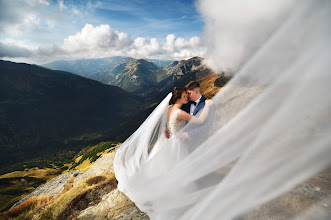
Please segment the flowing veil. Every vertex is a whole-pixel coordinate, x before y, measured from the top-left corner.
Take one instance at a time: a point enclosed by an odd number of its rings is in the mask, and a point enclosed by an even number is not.
[[[258,44],[249,45],[250,49],[243,52],[236,73],[228,84],[217,94],[212,99],[208,114],[203,122],[191,121],[180,132],[187,132],[188,138],[180,138],[176,136],[166,139],[164,133],[166,122],[166,115],[170,94],[163,100],[132,136],[125,141],[117,150],[114,162],[114,168],[119,190],[125,193],[138,207],[153,219],[226,219],[245,218],[251,210],[278,198],[331,165],[331,66],[330,62],[331,44],[331,2],[327,0],[313,0],[295,1],[279,1],[279,17],[264,20],[265,36],[260,38]],[[208,48],[207,63],[216,69],[223,65],[219,60],[223,60],[213,51],[218,49],[217,39],[213,38],[209,41],[213,48]],[[327,219],[331,217],[330,211],[319,215],[308,215],[308,207],[290,216],[300,219],[310,216],[309,219]],[[316,205],[323,204],[326,208],[331,204],[329,196],[325,200],[317,201]],[[217,20],[205,28],[207,33],[218,25]],[[202,14],[206,14],[204,5],[211,1],[200,2]],[[274,25],[267,25],[269,21]]]

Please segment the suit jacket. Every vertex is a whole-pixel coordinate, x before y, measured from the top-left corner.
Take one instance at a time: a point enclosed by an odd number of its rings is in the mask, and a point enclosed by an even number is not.
[[[193,115],[196,115],[199,111],[199,110],[203,109],[204,105],[205,107],[205,101],[207,99],[203,96],[202,96],[199,103],[198,104],[194,111]],[[190,114],[190,109],[191,103],[189,102],[186,104],[182,105],[181,109],[189,114]]]

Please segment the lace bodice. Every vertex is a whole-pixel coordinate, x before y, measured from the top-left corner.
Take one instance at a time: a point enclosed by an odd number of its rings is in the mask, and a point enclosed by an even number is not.
[[[180,109],[178,109],[174,111],[170,117],[168,124],[168,128],[170,132],[170,134],[171,136],[176,134],[186,123],[186,121],[182,120],[181,121],[177,121],[177,115]]]

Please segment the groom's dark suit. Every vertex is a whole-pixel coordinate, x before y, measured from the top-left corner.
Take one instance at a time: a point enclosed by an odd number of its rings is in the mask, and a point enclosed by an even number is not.
[[[201,96],[201,98],[193,113],[193,115],[196,115],[199,111],[200,110],[204,108],[205,104],[205,102],[206,98],[203,96]],[[181,109],[189,114],[190,114],[190,112],[191,102],[187,102],[189,103],[182,105]]]
[[[186,149],[188,151],[186,152],[191,152],[194,150],[193,146],[198,146],[197,143],[204,140],[195,138],[197,137],[201,137],[204,133],[208,133],[209,128],[208,127],[208,123],[204,123],[202,124],[191,124],[191,127],[186,130],[186,133],[188,138],[183,140],[182,143],[182,147]],[[206,98],[202,95],[199,102],[194,110],[193,115],[196,115],[199,111],[200,113],[205,106],[205,104]],[[192,103],[191,101],[186,104],[182,105],[181,109],[189,114],[190,114],[190,111]]]

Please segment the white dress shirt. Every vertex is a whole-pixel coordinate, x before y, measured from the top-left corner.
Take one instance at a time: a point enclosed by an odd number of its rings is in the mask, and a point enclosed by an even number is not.
[[[190,113],[192,116],[197,106],[201,99],[202,95],[199,96],[201,97],[193,102],[196,102],[196,105],[192,104],[191,103],[190,109]]]

